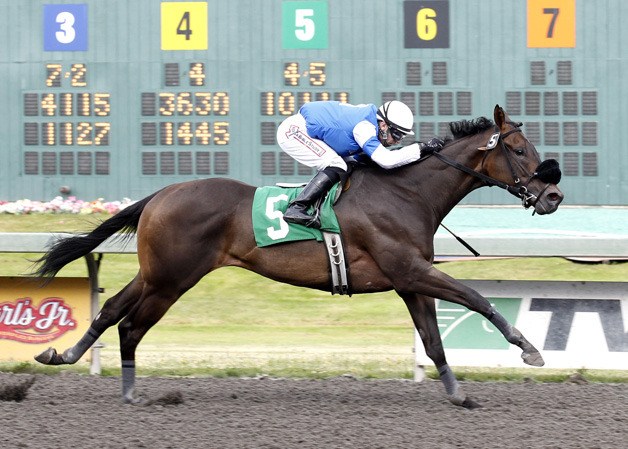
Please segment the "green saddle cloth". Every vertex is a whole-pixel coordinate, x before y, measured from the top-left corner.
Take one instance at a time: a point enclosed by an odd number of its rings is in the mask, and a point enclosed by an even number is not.
[[[310,228],[296,224],[288,223],[283,220],[283,215],[289,203],[298,195],[302,188],[288,188],[273,186],[267,186],[256,189],[252,207],[252,219],[254,232],[257,245],[261,247],[282,243],[303,240],[314,240],[323,241],[322,230],[336,233],[340,233],[339,225],[332,206],[339,184],[336,184],[330,191],[321,206],[320,216],[321,220],[321,229]]]

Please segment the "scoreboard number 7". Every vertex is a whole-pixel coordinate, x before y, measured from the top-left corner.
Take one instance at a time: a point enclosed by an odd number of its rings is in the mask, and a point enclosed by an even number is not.
[[[161,5],[161,50],[206,50],[208,47],[207,34],[207,2],[163,2]]]
[[[571,48],[575,47],[576,41],[576,28],[575,23],[576,17],[575,0],[527,0],[527,48]]]

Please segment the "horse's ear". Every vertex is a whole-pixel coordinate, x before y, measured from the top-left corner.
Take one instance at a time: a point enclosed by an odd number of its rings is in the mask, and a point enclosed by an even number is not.
[[[495,123],[499,129],[502,129],[505,124],[507,120],[505,111],[497,104],[496,105],[494,111],[494,119]]]

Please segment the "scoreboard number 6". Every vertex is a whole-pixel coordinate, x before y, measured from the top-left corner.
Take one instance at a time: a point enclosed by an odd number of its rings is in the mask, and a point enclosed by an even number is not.
[[[426,41],[430,41],[434,39],[437,35],[438,30],[438,26],[436,20],[436,12],[431,8],[421,8],[417,13],[416,26],[417,24],[417,36],[422,40]]]
[[[208,48],[207,31],[207,2],[163,2],[161,5],[161,50],[205,50]]]
[[[449,0],[433,0],[431,1],[404,1],[404,48],[449,48]]]
[[[575,0],[528,0],[527,5],[527,48],[571,48],[575,47],[576,40],[575,13]]]

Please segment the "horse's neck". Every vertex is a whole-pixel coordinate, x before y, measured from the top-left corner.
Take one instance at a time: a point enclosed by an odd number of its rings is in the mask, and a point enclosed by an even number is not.
[[[458,204],[472,191],[482,186],[482,182],[477,178],[449,165],[433,156],[409,167],[404,171],[404,179],[399,182],[406,182],[408,177],[416,187],[417,195],[427,199],[438,223]],[[452,143],[442,150],[443,155],[467,167],[479,171],[482,163],[483,153],[477,149],[483,138],[470,137]]]
[[[396,208],[409,216],[418,217],[424,225],[435,230],[446,215],[468,194],[480,186],[481,182],[474,177],[452,167],[433,156],[422,161],[393,170],[386,170],[376,167],[357,168],[351,177],[351,186],[356,197],[349,195],[365,209]],[[447,157],[476,170],[480,167],[482,155],[476,150],[477,145],[472,150],[469,138],[464,142],[454,142],[442,150]]]

